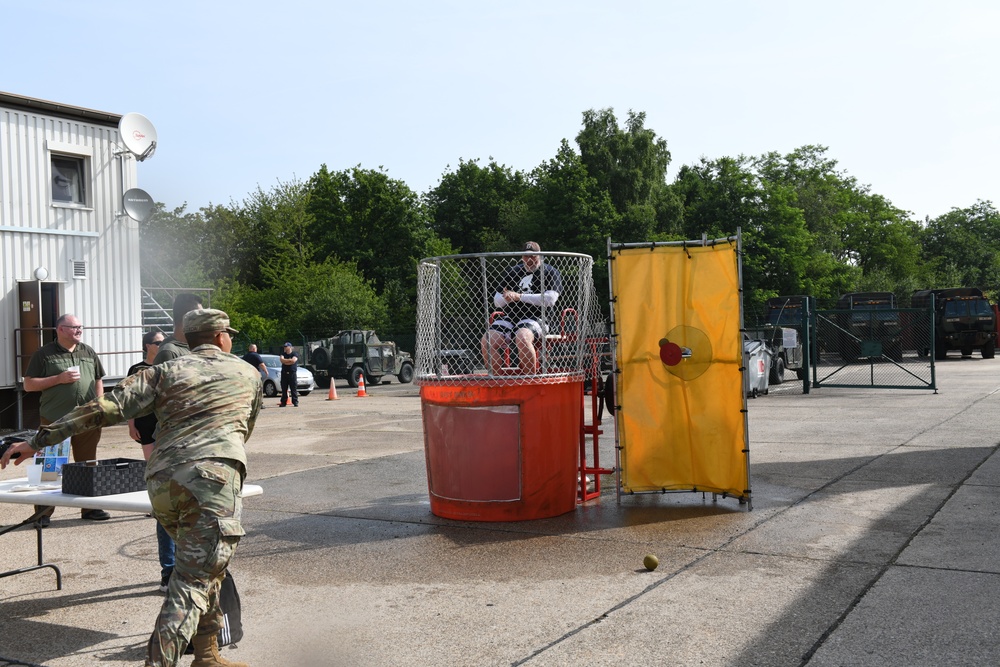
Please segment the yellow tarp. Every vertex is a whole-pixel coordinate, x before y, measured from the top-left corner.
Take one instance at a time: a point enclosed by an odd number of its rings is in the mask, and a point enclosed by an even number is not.
[[[749,492],[748,456],[744,452],[746,447],[745,396],[742,377],[743,342],[740,327],[739,265],[735,244],[724,243],[697,247],[660,246],[613,251],[612,280],[618,374],[616,424],[621,452],[621,484],[624,492],[694,489],[743,496]],[[661,344],[665,340],[690,350],[690,356],[671,366],[661,360]]]

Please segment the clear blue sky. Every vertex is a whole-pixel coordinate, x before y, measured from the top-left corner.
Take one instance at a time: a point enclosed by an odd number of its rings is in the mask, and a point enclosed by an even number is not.
[[[554,156],[562,138],[574,142],[584,110],[613,107],[622,125],[629,109],[647,113],[646,125],[667,141],[673,158],[667,178],[700,159],[789,151],[806,144],[824,144],[842,169],[920,220],[987,199],[1000,207],[1000,74],[1000,4],[992,0],[910,0],[815,2],[584,0],[423,1],[143,2],[50,0],[44,3],[0,0],[2,91],[115,113],[140,112],[155,124],[160,142],[155,156],[139,165],[139,186],[170,207],[237,203],[257,188],[311,176],[324,162],[333,170],[381,167],[422,194],[461,159],[490,159],[525,172]]]

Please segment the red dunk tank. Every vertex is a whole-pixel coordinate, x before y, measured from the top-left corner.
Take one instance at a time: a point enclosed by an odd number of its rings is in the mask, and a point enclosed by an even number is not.
[[[552,517],[572,511],[576,508],[578,484],[577,471],[582,413],[582,378],[494,387],[488,381],[477,382],[473,375],[464,384],[426,385],[421,387],[422,411],[430,504],[433,514],[445,518],[476,521],[514,521]]]
[[[575,253],[543,252],[531,241],[518,252],[446,256],[423,259],[418,267],[418,299],[415,382],[420,388],[430,508],[434,515],[455,520],[495,522],[543,519],[574,511],[582,484],[580,474],[583,431],[583,386],[592,356],[586,342],[589,330],[601,328],[590,319],[598,310],[593,297],[592,257]]]

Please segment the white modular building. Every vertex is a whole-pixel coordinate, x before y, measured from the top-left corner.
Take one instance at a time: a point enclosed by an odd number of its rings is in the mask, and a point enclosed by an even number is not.
[[[38,394],[22,392],[22,376],[31,355],[40,345],[54,339],[54,321],[63,313],[74,313],[84,325],[83,341],[99,352],[111,387],[141,356],[142,317],[138,223],[124,213],[123,194],[137,185],[137,159],[123,144],[119,131],[120,115],[0,92],[0,429],[36,427]]]

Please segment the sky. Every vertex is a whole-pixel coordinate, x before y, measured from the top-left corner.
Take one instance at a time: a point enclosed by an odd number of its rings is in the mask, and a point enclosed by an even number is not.
[[[491,161],[526,172],[554,157],[563,139],[573,145],[586,110],[612,108],[623,128],[629,111],[646,113],[645,126],[667,141],[672,157],[667,180],[672,181],[681,166],[719,158],[789,152],[804,145],[823,145],[839,169],[921,221],[986,200],[1000,206],[1000,74],[1000,4],[992,0],[840,0],[833,2],[727,0],[596,0],[228,1],[121,2],[116,0],[25,2],[0,0],[0,91],[118,114],[140,112],[156,126],[157,153],[138,165],[138,185],[169,208],[237,204],[257,190],[311,177],[324,163],[332,172],[352,168],[381,169],[419,194],[430,190],[463,160]]]

